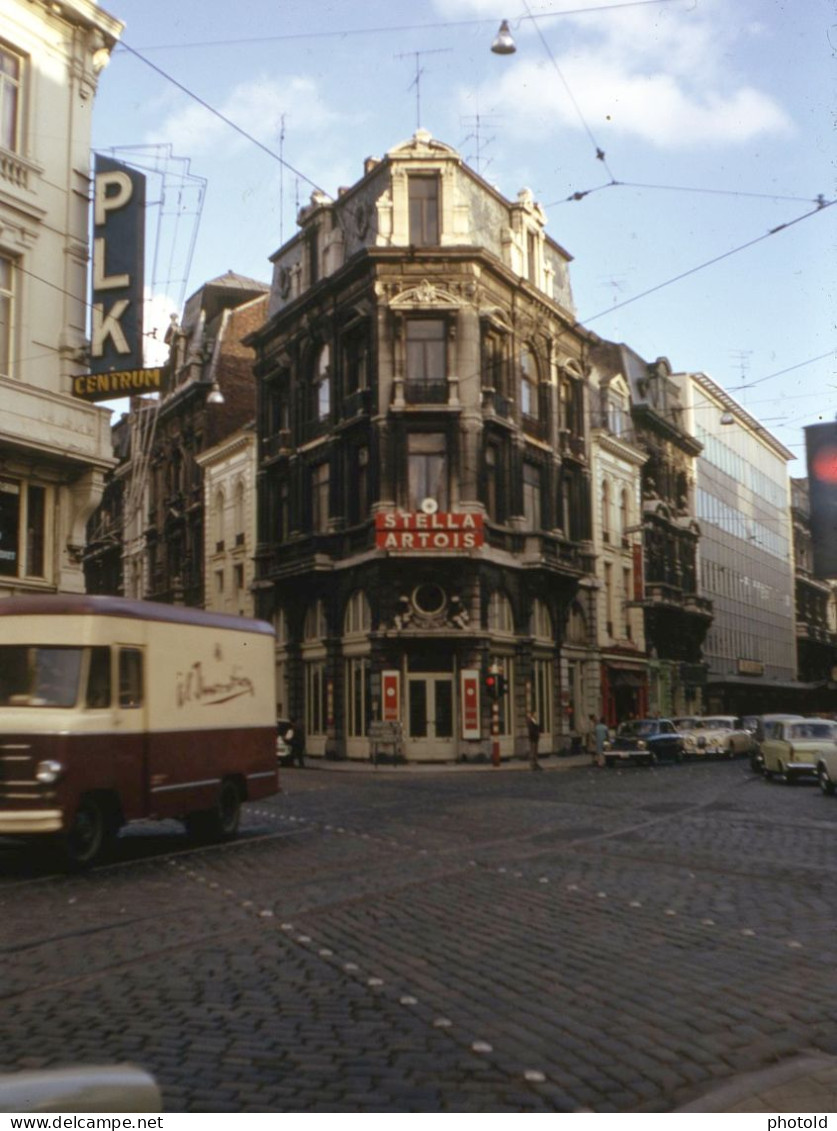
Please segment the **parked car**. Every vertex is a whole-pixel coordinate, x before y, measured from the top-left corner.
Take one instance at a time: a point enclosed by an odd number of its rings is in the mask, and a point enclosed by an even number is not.
[[[130,1064],[97,1066],[72,1066],[49,1069],[30,1070],[0,1075],[0,1112],[51,1112],[66,1113],[79,1112],[144,1113],[161,1112],[163,1108],[160,1089],[153,1077],[144,1069]],[[51,1126],[64,1125],[44,1120]]]
[[[834,795],[837,788],[837,742],[833,748],[823,748],[817,767],[817,777],[822,792],[827,795]]]
[[[621,762],[649,764],[665,761],[682,761],[684,752],[684,739],[670,719],[653,719],[631,720],[621,723],[613,740],[605,743],[604,752],[605,765],[612,767]]]
[[[781,776],[787,784],[792,784],[802,776],[819,776],[819,769],[828,754],[837,754],[837,726],[833,721],[817,718],[803,718],[795,720],[783,720],[764,722],[765,737],[761,744],[762,772],[769,779],[776,775]]]
[[[292,752],[289,739],[292,726],[290,720],[284,719],[278,719],[277,724],[276,752],[277,760],[281,763],[290,763],[292,760]]]
[[[750,733],[752,744],[750,756],[750,765],[752,770],[757,773],[761,773],[763,769],[763,761],[761,755],[761,745],[765,737],[765,724],[773,722],[801,720],[804,716],[788,713],[775,713],[773,714],[743,716],[741,720],[741,726]]]
[[[751,753],[754,741],[750,733],[740,725],[740,721],[734,716],[723,716],[716,715],[709,717],[702,717],[674,721],[684,738],[684,749],[687,757],[710,756],[731,758]]]

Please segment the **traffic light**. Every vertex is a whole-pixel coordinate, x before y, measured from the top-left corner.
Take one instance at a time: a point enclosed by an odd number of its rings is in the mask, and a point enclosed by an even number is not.
[[[485,675],[484,684],[487,695],[493,700],[497,700],[503,697],[507,691],[507,681],[505,675],[496,671],[490,671]]]
[[[808,474],[811,537],[812,541],[814,575],[819,578],[837,577],[837,422],[828,422],[805,427]]]

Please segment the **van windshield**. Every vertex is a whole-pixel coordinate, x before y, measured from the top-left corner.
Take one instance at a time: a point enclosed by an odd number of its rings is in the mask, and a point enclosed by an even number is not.
[[[68,647],[25,645],[0,645],[0,707],[16,706],[29,707],[73,707],[78,697],[83,649],[79,647]]]

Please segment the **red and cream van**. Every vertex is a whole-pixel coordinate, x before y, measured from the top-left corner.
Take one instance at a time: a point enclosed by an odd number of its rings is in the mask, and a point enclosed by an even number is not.
[[[145,818],[176,818],[185,821],[191,833],[206,839],[230,838],[237,832],[241,803],[277,793],[274,632],[266,622],[135,600],[73,594],[13,597],[0,600],[0,836],[58,838],[72,865],[91,864],[125,822]]]

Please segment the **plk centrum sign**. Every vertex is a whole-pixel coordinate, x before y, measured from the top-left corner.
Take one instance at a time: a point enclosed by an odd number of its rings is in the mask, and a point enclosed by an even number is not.
[[[376,545],[379,549],[433,551],[469,550],[481,547],[484,539],[483,516],[479,514],[448,512],[427,513],[415,512],[378,513],[375,517]]]

